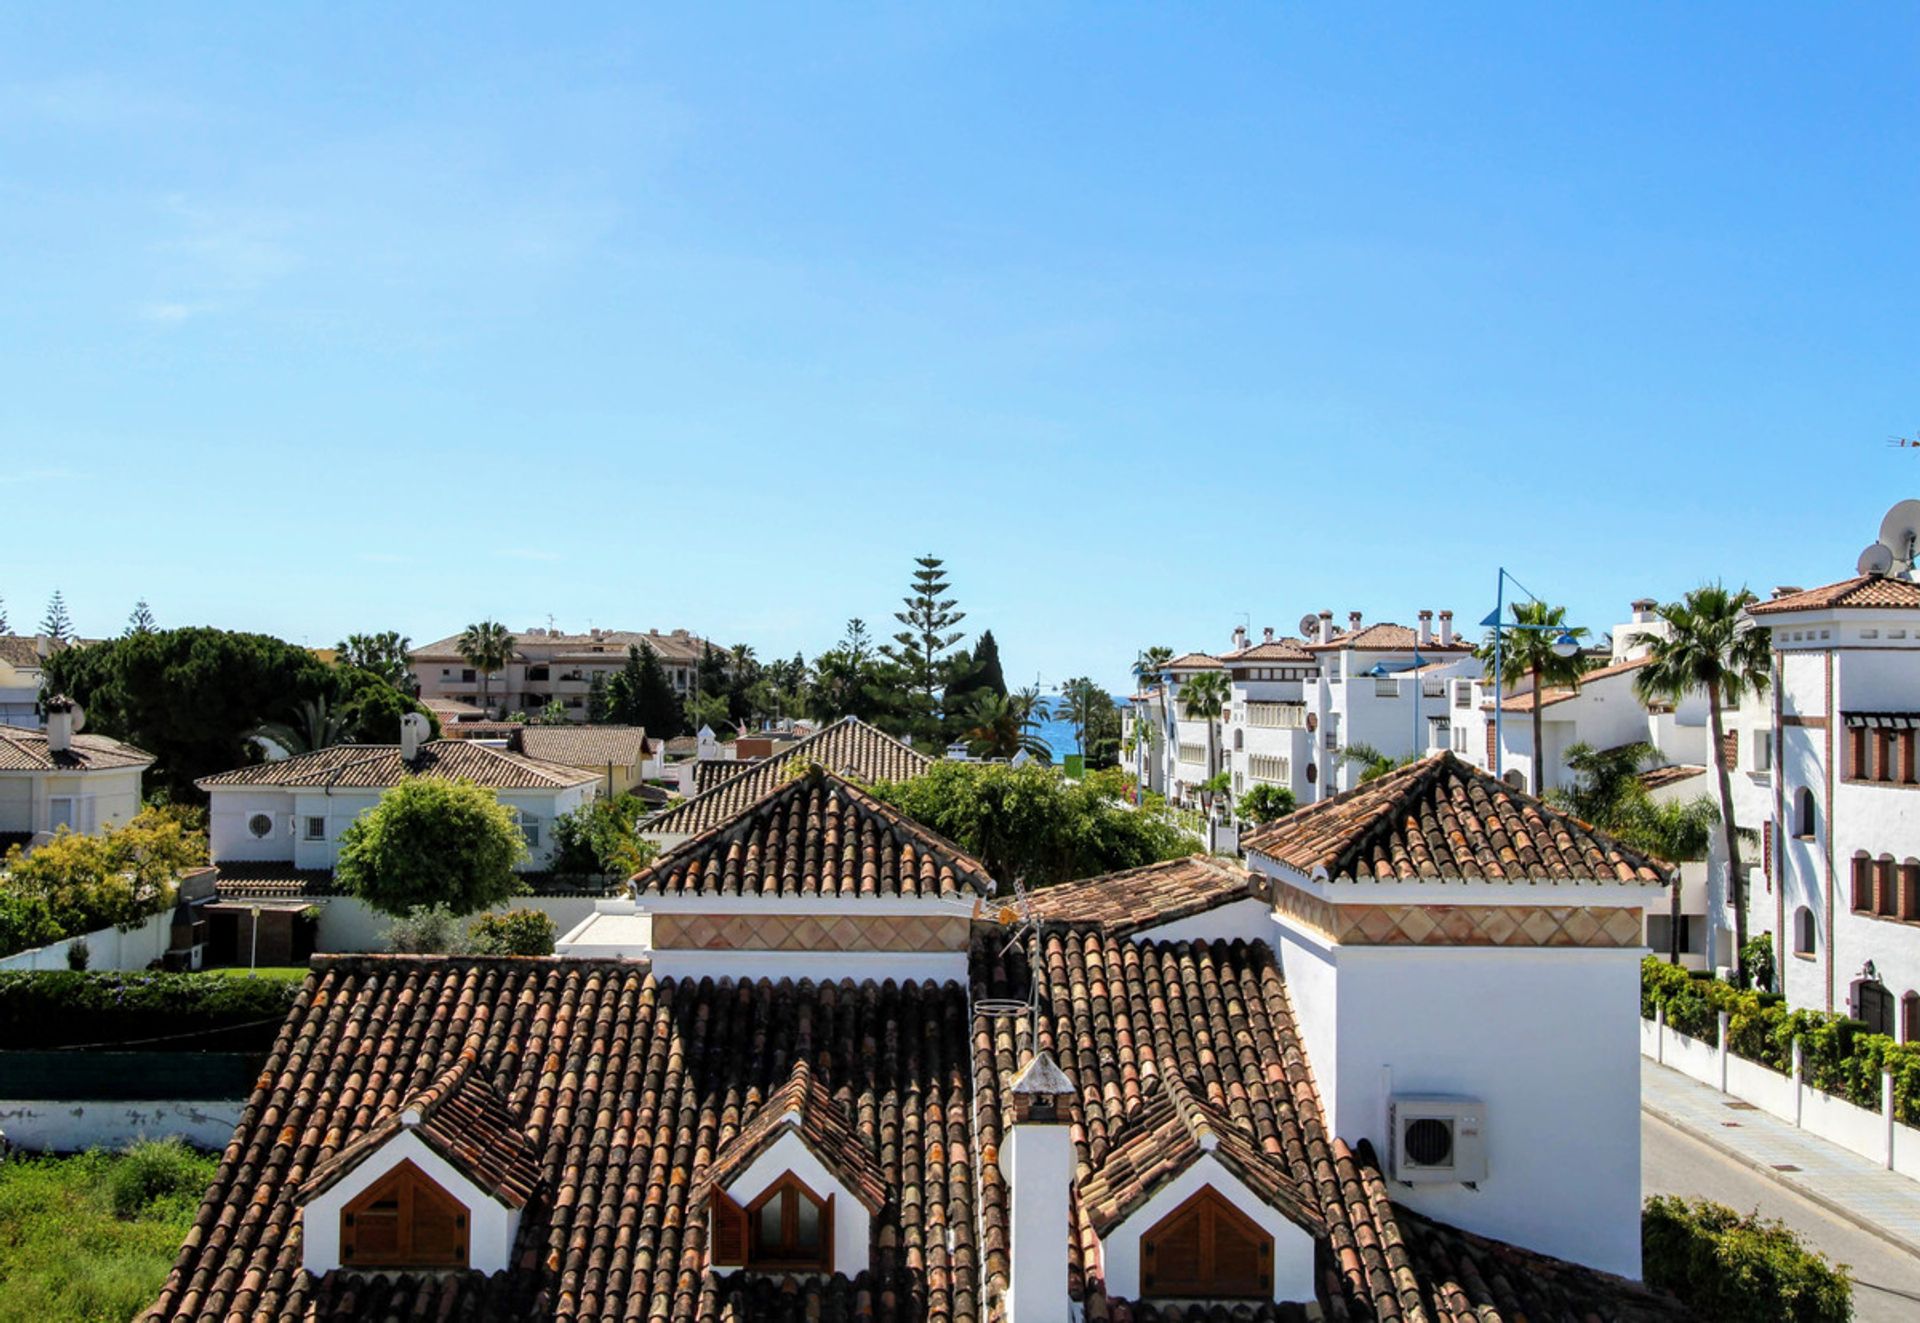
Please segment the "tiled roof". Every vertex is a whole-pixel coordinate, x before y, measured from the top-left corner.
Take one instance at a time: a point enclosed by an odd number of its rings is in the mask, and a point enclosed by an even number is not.
[[[1322,869],[1335,880],[1617,881],[1627,883],[1658,883],[1670,871],[1666,865],[1616,841],[1574,817],[1517,790],[1444,751],[1278,819],[1245,836],[1240,844],[1310,875]]]
[[[1222,668],[1223,663],[1220,657],[1197,652],[1192,652],[1173,659],[1165,664],[1164,670],[1188,669],[1205,670]]]
[[[521,728],[518,737],[519,751],[529,757],[550,763],[574,767],[636,766],[644,760],[647,743],[645,729],[637,726],[581,725],[528,725]]]
[[[1304,641],[1289,636],[1269,642],[1261,642],[1226,654],[1219,660],[1231,664],[1250,662],[1311,662],[1315,660]]]
[[[1038,920],[1074,924],[1096,924],[1113,933],[1128,933],[1191,916],[1251,896],[1252,877],[1238,862],[1198,854],[1129,870],[1051,886],[1031,893],[1031,911]]]
[[[797,1059],[787,1080],[761,1102],[759,1109],[726,1146],[717,1150],[704,1178],[703,1192],[724,1187],[780,1138],[790,1124],[810,1151],[826,1165],[870,1213],[880,1213],[887,1196],[884,1174],[840,1105],[813,1074],[805,1059]]]
[[[467,1323],[506,1319],[612,1323],[641,1315],[665,1323],[751,1319],[985,1320],[977,1263],[975,1151],[969,1141],[971,1028],[966,992],[958,985],[658,981],[637,964],[553,958],[321,957],[281,1032],[176,1265],[147,1320],[458,1320]],[[454,1066],[471,1049],[538,1154],[539,1185],[522,1218],[509,1272],[373,1275],[336,1271],[318,1279],[302,1271],[297,1191],[344,1144]],[[706,1169],[801,1059],[837,1099],[878,1167],[887,1199],[874,1220],[872,1269],[847,1282],[704,1274],[706,1223],[691,1212]]]
[[[1572,699],[1590,685],[1634,672],[1648,665],[1652,659],[1650,655],[1617,662],[1583,673],[1575,686],[1551,686],[1544,690],[1540,698],[1540,706],[1547,707]],[[1529,713],[1533,710],[1535,695],[1531,691],[1508,696],[1501,705],[1503,711]],[[1491,710],[1491,704],[1485,704],[1483,710]]]
[[[6,634],[0,634],[0,660],[18,669],[40,669],[43,661],[39,651],[43,636]],[[48,638],[46,642],[50,653],[62,651],[69,647],[89,645],[99,640],[83,639],[61,642]]]
[[[701,794],[758,766],[764,759],[710,759],[697,761],[694,765],[694,794]]]
[[[331,895],[337,892],[332,872],[325,869],[299,869],[290,860],[274,861],[223,861],[217,865],[216,893],[223,898],[292,897]]]
[[[1874,575],[1863,575],[1822,587],[1790,594],[1753,604],[1748,609],[1748,614],[1757,616],[1803,610],[1841,608],[1920,609],[1920,583]]]
[[[196,784],[203,788],[237,786],[386,788],[418,775],[465,779],[491,789],[560,789],[594,780],[594,775],[578,768],[548,763],[467,740],[444,739],[422,742],[418,755],[410,764],[401,758],[399,745],[340,745],[282,760],[251,765],[199,779]]]
[[[983,866],[951,843],[842,778],[815,767],[770,790],[741,814],[673,848],[633,877],[633,884],[642,894],[869,897],[992,895],[995,884]]]
[[[1290,1178],[1303,1203],[1326,1227],[1319,1305],[1328,1319],[1450,1323],[1528,1323],[1532,1320],[1599,1320],[1626,1323],[1685,1318],[1687,1311],[1635,1283],[1462,1232],[1394,1205],[1370,1147],[1352,1149],[1329,1134],[1279,970],[1265,944],[1141,942],[1082,929],[1047,934],[1041,942],[1037,1033],[1074,1083],[1071,1131],[1081,1180],[1094,1178],[1164,1100],[1160,1079],[1175,1080]],[[976,1035],[974,1095],[982,1154],[999,1152],[1011,1107],[1011,1082],[1033,1049],[1026,1018],[982,1016]],[[996,1161],[980,1162],[983,1241],[980,1252],[988,1296],[996,1299],[1008,1280],[1008,1189]],[[975,946],[975,998],[1025,999],[1033,983],[1023,948],[992,941]],[[1070,1279],[1090,1318],[1123,1318],[1088,1268],[1096,1246],[1090,1210],[1076,1200]],[[1306,1317],[1286,1307],[1248,1306],[1244,1318],[1268,1323]],[[1131,1305],[1132,1319],[1186,1317]]]
[[[1081,1212],[1095,1235],[1104,1237],[1204,1154],[1210,1154],[1266,1203],[1282,1212],[1289,1220],[1320,1238],[1328,1231],[1318,1212],[1318,1201],[1303,1190],[1280,1154],[1266,1151],[1240,1123],[1202,1099],[1184,1081],[1157,1074],[1158,1096],[1151,1099],[1078,1190]]]
[[[1643,771],[1639,775],[1639,780],[1646,789],[1651,790],[1659,789],[1685,781],[1704,774],[1708,769],[1701,765],[1672,765]]]
[[[1423,654],[1469,652],[1474,645],[1457,637],[1452,644],[1442,646],[1436,634],[1426,643],[1420,643],[1417,630],[1387,621],[1365,626],[1355,632],[1338,633],[1330,641],[1303,645],[1311,652],[1334,651],[1350,649],[1401,652],[1418,651]]]
[[[423,696],[416,700],[441,720],[468,721],[479,721],[484,719],[484,710],[477,705],[462,699],[445,697]]]
[[[58,753],[49,752],[45,731],[0,725],[0,771],[93,771],[146,766],[155,760],[153,755],[123,742],[103,736],[83,733],[72,735],[70,749]]]
[[[352,1171],[362,1160],[403,1131],[409,1131],[468,1178],[508,1207],[524,1209],[541,1176],[540,1156],[521,1123],[478,1063],[478,1052],[469,1046],[447,1070],[316,1168],[300,1191],[300,1199],[309,1201]]]
[[[855,717],[844,717],[805,739],[643,824],[643,833],[695,835],[727,821],[786,779],[788,765],[794,760],[817,764],[836,775],[867,783],[908,780],[924,772],[932,760]]]
[[[466,721],[443,724],[442,733],[444,738],[466,740],[499,740],[511,743],[526,726],[524,721]]]

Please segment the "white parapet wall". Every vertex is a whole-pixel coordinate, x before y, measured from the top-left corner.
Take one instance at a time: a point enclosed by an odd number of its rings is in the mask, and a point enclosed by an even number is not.
[[[69,951],[77,944],[84,943],[87,950],[87,968],[91,970],[143,970],[164,955],[171,943],[172,908],[168,907],[127,931],[109,927],[22,952],[0,959],[0,970],[65,970],[69,968]]]
[[[71,1100],[0,1100],[0,1131],[15,1150],[50,1152],[76,1152],[94,1148],[120,1149],[140,1140],[178,1137],[198,1149],[219,1151],[229,1142],[245,1107],[245,1100],[148,1100],[126,1101]]]

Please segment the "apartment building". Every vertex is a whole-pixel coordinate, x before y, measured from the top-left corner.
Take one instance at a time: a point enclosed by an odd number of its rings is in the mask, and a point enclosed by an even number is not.
[[[458,634],[418,648],[410,655],[424,702],[447,699],[486,707],[492,715],[519,710],[535,714],[557,698],[574,721],[585,721],[594,677],[599,676],[603,684],[625,665],[630,647],[651,646],[677,693],[685,699],[696,691],[698,665],[708,641],[679,628],[669,632],[592,629],[583,634],[534,627],[514,634],[513,656],[502,670],[484,678],[460,655]]]

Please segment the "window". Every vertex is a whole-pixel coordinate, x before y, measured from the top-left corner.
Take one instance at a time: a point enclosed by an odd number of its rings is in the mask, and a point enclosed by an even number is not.
[[[1646,917],[1647,945],[1654,954],[1662,955],[1671,951],[1674,932],[1673,917],[1669,914],[1649,913]],[[1696,916],[1682,915],[1678,932],[1680,936],[1679,949],[1683,954],[1704,954],[1704,922],[1697,921]]]
[[[476,672],[470,668],[466,668],[461,671],[461,683],[473,683],[476,679]]]
[[[1250,701],[1244,705],[1246,724],[1253,727],[1296,729],[1305,725],[1305,706],[1301,703]]]
[[[1456,680],[1454,684],[1454,707],[1459,708],[1469,708],[1471,704],[1471,681],[1465,680]]]
[[[1802,840],[1813,840],[1816,834],[1815,795],[1810,787],[1802,787],[1796,794],[1795,835]]]
[[[1884,985],[1878,981],[1860,980],[1852,984],[1851,1015],[1866,1025],[1869,1032],[1891,1035],[1894,1029],[1894,1009],[1892,995]]]
[[[519,824],[528,849],[536,850],[540,849],[541,821],[538,816],[523,812],[519,816]]]
[[[59,831],[62,827],[72,831],[77,825],[76,802],[73,797],[64,796],[49,798],[49,831]]]
[[[1855,854],[1851,862],[1851,909],[1857,913],[1867,913],[1873,911],[1873,866],[1871,858],[1864,851]]]
[[[528,683],[549,681],[550,670],[548,666],[542,665],[540,666],[532,666],[527,669],[525,678]]]
[[[1801,906],[1796,910],[1794,918],[1794,955],[1811,958],[1815,951],[1815,926],[1812,912],[1809,907]]]
[[[465,1267],[469,1264],[467,1208],[410,1162],[404,1162],[341,1209],[341,1264],[353,1267]]]
[[[1183,742],[1179,744],[1177,757],[1179,762],[1197,765],[1205,765],[1205,749],[1201,744]]]
[[[1374,691],[1376,698],[1398,698],[1400,693],[1398,680],[1390,677],[1376,677]]]
[[[1751,772],[1764,773],[1770,771],[1772,760],[1772,745],[1773,737],[1771,731],[1757,731],[1752,746],[1752,759]]]
[[[1233,1298],[1271,1299],[1273,1238],[1208,1186],[1203,1188],[1141,1237],[1141,1293],[1148,1298],[1210,1299]]]
[[[1449,745],[1450,719],[1444,716],[1428,718],[1429,731],[1428,748],[1444,748]]]
[[[1236,727],[1234,731],[1234,741],[1233,747],[1235,752],[1244,751],[1244,729]]]
[[[1882,855],[1875,865],[1875,913],[1883,917],[1893,917],[1897,915],[1898,903],[1895,862],[1891,855]]]
[[[1910,1044],[1920,1040],[1920,992],[1909,990],[1901,998],[1901,1032],[1900,1041]]]
[[[1451,731],[1452,749],[1454,753],[1464,755],[1468,752],[1467,745],[1467,729],[1463,727],[1453,727]]]
[[[789,1173],[747,1208],[748,1238],[748,1267],[824,1268],[830,1261],[831,1216],[832,1198],[821,1199]]]
[[[1899,887],[1898,918],[1907,921],[1920,921],[1920,861],[1910,857],[1904,861],[1899,870]]]
[[[269,836],[273,830],[273,818],[267,813],[255,813],[248,818],[248,830],[250,835],[257,839],[263,839]]]
[[[322,816],[308,816],[305,820],[305,838],[310,841],[320,841],[326,839],[326,818]]]

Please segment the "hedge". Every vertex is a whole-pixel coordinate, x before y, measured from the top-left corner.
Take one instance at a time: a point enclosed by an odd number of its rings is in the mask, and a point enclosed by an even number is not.
[[[1653,956],[1643,960],[1642,1016],[1651,1019],[1664,1006],[1669,1029],[1718,1046],[1718,1012],[1729,1013],[1728,1051],[1782,1074],[1791,1074],[1794,1039],[1802,1042],[1804,1079],[1813,1087],[1877,1113],[1881,1106],[1882,1073],[1893,1073],[1895,1117],[1908,1125],[1920,1125],[1920,1045],[1900,1044],[1888,1036],[1869,1032],[1863,1022],[1834,1013],[1789,1009],[1779,994],[1737,989],[1724,981],[1694,976]]]
[[[160,1050],[242,1050],[269,1045],[279,1025],[293,1005],[302,985],[278,980],[186,973],[37,971],[0,971],[0,1049],[56,1048],[94,1044],[133,1044]]]
[[[1671,1196],[1653,1196],[1643,1206],[1643,1277],[1648,1286],[1672,1292],[1706,1323],[1842,1323],[1852,1317],[1851,1282],[1846,1268],[1802,1246],[1793,1232],[1780,1222],[1741,1214],[1726,1205]]]

